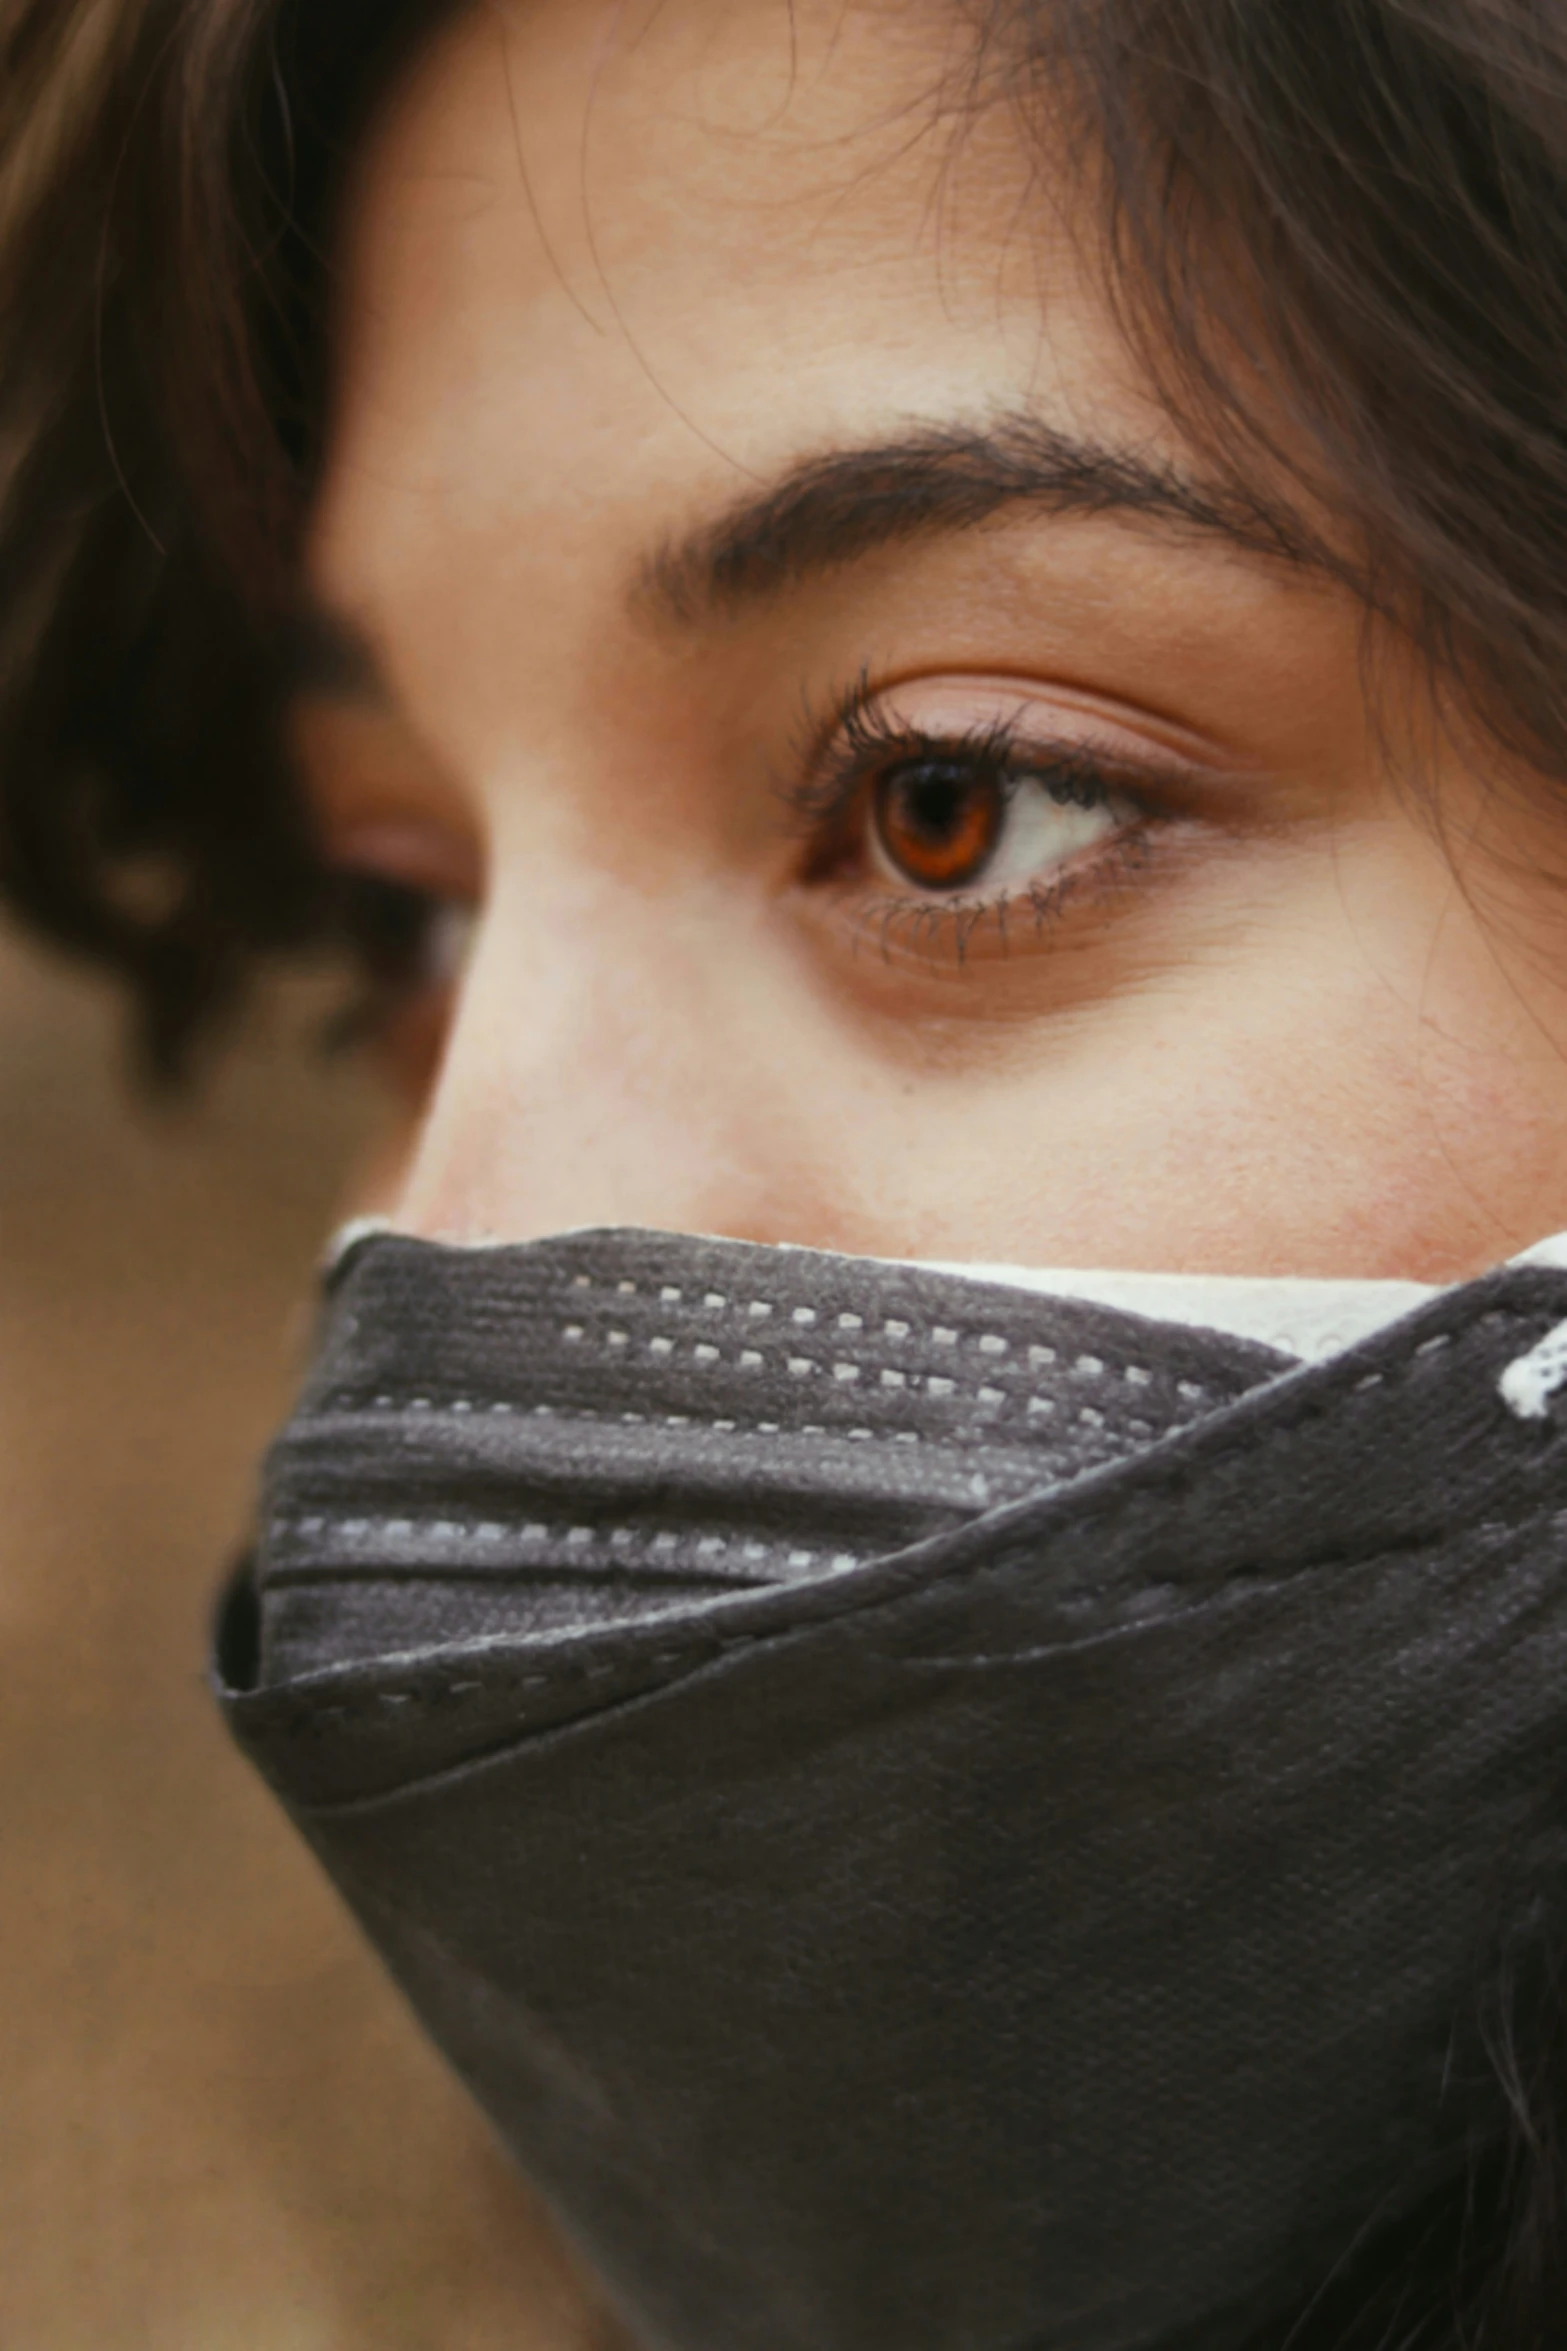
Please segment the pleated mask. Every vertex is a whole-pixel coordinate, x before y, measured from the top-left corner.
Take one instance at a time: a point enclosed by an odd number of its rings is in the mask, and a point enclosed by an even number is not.
[[[1225,2351],[1309,2296],[1369,2239],[1454,2196],[1507,2127],[1506,2099],[1483,2052],[1482,1988],[1510,1941],[1567,1924],[1567,1276],[1552,1249],[1458,1289],[1012,1274],[615,1229],[478,1249],[373,1233],[343,1250],[330,1276],[316,1363],[266,1473],[255,1547],[220,1617],[218,1675],[226,1716],[340,1887],[413,2006],[652,2351]]]

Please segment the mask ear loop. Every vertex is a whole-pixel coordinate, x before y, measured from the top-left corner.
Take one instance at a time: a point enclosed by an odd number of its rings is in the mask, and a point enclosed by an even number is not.
[[[1501,1399],[1518,1418],[1529,1421],[1548,1419],[1551,1399],[1567,1384],[1567,1320],[1554,1326],[1532,1349],[1509,1364],[1498,1382]]]

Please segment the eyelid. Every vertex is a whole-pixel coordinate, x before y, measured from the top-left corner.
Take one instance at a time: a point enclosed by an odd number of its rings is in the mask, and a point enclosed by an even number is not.
[[[823,760],[838,735],[890,707],[909,732],[960,739],[1003,714],[1020,734],[1048,744],[1086,735],[1130,770],[1220,778],[1249,772],[1251,762],[1238,760],[1234,748],[1172,719],[1164,712],[1072,681],[1011,671],[925,669],[877,677],[864,665],[852,682],[831,690],[824,699],[808,695],[794,747],[796,771],[808,773]]]
[[[325,861],[335,870],[371,876],[432,898],[465,906],[477,906],[483,897],[483,876],[476,847],[449,827],[411,817],[388,816],[328,824],[322,846]]]
[[[794,765],[778,789],[795,831],[829,857],[872,781],[879,751],[890,762],[936,751],[967,754],[1023,774],[1031,763],[1063,774],[1075,769],[1094,775],[1152,817],[1162,803],[1173,813],[1186,788],[1198,782],[1195,764],[1165,743],[1151,744],[1123,722],[1112,734],[1099,714],[1070,696],[1068,723],[1062,724],[1059,699],[1044,685],[946,674],[872,688],[864,673],[825,713],[808,711]],[[917,707],[925,694],[938,701],[934,711]],[[939,705],[950,696],[957,703],[950,713]]]
[[[976,745],[987,741],[1018,754],[1093,759],[1126,787],[1175,791],[1210,774],[1215,781],[1232,765],[1217,751],[1156,717],[1063,684],[994,673],[932,672],[875,683],[864,668],[853,684],[833,694],[825,704],[807,699],[782,797],[803,823],[828,822],[853,793],[853,779],[846,774],[855,739],[880,738],[892,752],[900,745]]]
[[[481,895],[485,860],[482,827],[466,796],[407,727],[386,712],[321,696],[301,695],[287,714],[289,740],[308,807],[313,814],[318,852],[330,866],[376,876],[426,894],[476,902]]]

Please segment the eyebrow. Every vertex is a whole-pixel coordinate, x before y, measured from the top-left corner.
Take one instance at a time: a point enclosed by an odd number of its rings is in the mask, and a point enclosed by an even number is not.
[[[1322,568],[1326,559],[1297,516],[1237,486],[1204,483],[1164,460],[1067,434],[1025,413],[982,426],[940,426],[886,442],[809,457],[758,494],[657,549],[639,568],[632,587],[633,608],[654,619],[690,627],[708,614],[732,615],[899,543],[972,531],[1008,510],[1030,508],[1056,516],[1131,516],[1183,536],[1212,537],[1251,557],[1303,568]]]
[[[757,494],[653,550],[632,576],[631,604],[640,616],[683,627],[767,604],[808,582],[902,543],[972,531],[1011,509],[1030,509],[1056,516],[1123,516],[1158,525],[1176,536],[1218,539],[1233,552],[1296,568],[1332,571],[1332,561],[1295,514],[1237,486],[1205,483],[1162,459],[1062,432],[1025,413],[982,426],[938,426],[893,440],[806,457]],[[307,600],[292,617],[279,650],[282,681],[289,693],[386,709],[394,700],[371,640],[347,617]]]

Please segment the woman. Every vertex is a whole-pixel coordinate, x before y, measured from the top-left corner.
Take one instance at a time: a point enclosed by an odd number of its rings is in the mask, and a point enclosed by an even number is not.
[[[1012,7],[245,5],[92,17],[24,10],[13,43],[3,870],[19,907],[132,982],[154,1065],[173,1070],[259,950],[346,935],[367,977],[358,1019],[409,1106],[407,1153],[365,1201],[413,1239],[348,1252],[322,1364],[274,1467],[261,1569],[231,1605],[224,1649],[234,1715],[429,2020],[654,2340],[680,2345],[1552,2343],[1563,2328],[1552,1540],[1560,1277],[1547,1266],[1427,1303],[1567,1225],[1560,880],[1564,30],[1531,5]],[[1242,1278],[1246,1296],[1048,1277],[974,1284],[976,1265]],[[1417,1586],[1332,1586],[1370,1558],[1422,1563]],[[1507,1737],[1475,1746],[1476,1691],[1507,1688]],[[35,171],[26,128],[40,92],[67,113]],[[1202,1645],[1242,1596],[1261,1648]],[[1507,1679],[1485,1610],[1515,1575]],[[1464,1362],[1407,1420],[1405,1373]],[[1129,1631],[1201,1584],[1176,1636]],[[566,1414],[561,1449],[499,1424]],[[562,1656],[616,1703],[563,1696]],[[1272,1616],[1260,1556],[1305,1613]]]

